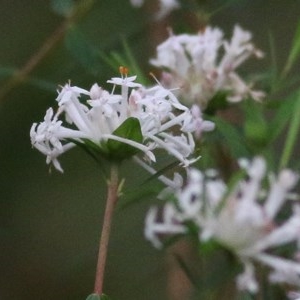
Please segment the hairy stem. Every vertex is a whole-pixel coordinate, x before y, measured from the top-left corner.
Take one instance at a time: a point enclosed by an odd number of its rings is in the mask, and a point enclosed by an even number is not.
[[[104,274],[108,248],[109,239],[111,228],[113,212],[118,198],[118,166],[113,164],[111,167],[111,172],[110,179],[108,183],[108,192],[106,205],[103,223],[100,241],[96,274],[94,289],[94,293],[101,295],[103,288]]]

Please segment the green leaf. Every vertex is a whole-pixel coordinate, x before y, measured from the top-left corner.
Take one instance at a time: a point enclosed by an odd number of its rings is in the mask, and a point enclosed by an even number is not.
[[[177,166],[181,163],[177,161],[173,161],[175,162],[172,162],[166,166],[157,171],[156,173],[152,175],[148,178],[147,178],[143,184],[147,184],[151,181],[157,179],[158,179],[159,176],[164,175],[169,171],[171,170],[174,171],[175,167],[179,167]]]
[[[279,104],[276,109],[278,110],[274,113],[276,113],[272,120],[270,121],[268,134],[269,136],[269,141],[271,142],[275,140],[282,132],[285,129],[288,122],[293,114],[294,108],[295,110],[295,103],[297,99],[297,94],[293,94],[292,96],[286,99],[282,100],[280,100]]]
[[[86,299],[87,300],[101,300],[106,298],[102,298],[102,295],[100,299],[100,295],[99,294],[93,294],[89,295]],[[106,299],[108,299],[107,297]]]
[[[90,44],[87,40],[83,34],[76,26],[72,26],[68,31],[65,39],[65,43],[66,47],[73,57],[77,61],[88,71],[94,75],[98,74],[101,67],[99,55],[97,49]]]
[[[80,141],[72,139],[68,139],[68,141],[72,142],[82,149],[86,152],[102,166],[104,165],[103,158],[107,161],[113,160],[116,161],[121,161],[130,157],[136,154],[140,150],[135,147],[122,142],[111,139],[108,139],[108,141],[98,144],[94,142],[87,139],[83,139]],[[140,124],[138,119],[132,117],[125,120],[112,134],[112,135],[124,138],[137,143],[142,144],[143,140]]]
[[[245,136],[250,145],[256,148],[260,148],[266,146],[268,142],[269,138],[269,131],[268,133],[269,128],[263,113],[262,105],[253,101],[246,101],[243,106],[245,117],[244,126],[244,130]]]
[[[210,119],[215,123],[216,127],[215,131],[210,134],[213,135],[219,135],[220,138],[222,143],[227,145],[233,157],[246,157],[250,154],[248,149],[246,146],[246,141],[242,133],[235,127],[231,124],[225,121],[222,118],[215,116]]]
[[[280,165],[280,169],[287,167],[288,163],[289,162],[294,150],[299,132],[300,126],[300,90],[298,90],[297,95],[295,98],[293,115],[292,113],[291,118],[290,124],[285,143],[280,162],[279,167]]]
[[[283,73],[283,77],[287,75],[293,65],[298,58],[300,54],[300,22],[299,20],[297,27],[294,37],[293,43],[285,66],[282,75]]]
[[[138,119],[132,117],[125,120],[113,133],[113,135],[121,137],[141,144],[143,141],[143,136],[141,130],[140,123]],[[136,154],[139,150],[132,146],[115,140],[109,139],[106,144],[107,150],[108,150],[108,154],[110,158],[118,160],[122,160],[130,157]]]

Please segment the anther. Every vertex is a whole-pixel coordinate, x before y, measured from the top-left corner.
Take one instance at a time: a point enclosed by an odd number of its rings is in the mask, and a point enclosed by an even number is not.
[[[126,78],[129,72],[129,69],[127,67],[121,66],[119,67],[119,71],[122,77],[125,76]]]

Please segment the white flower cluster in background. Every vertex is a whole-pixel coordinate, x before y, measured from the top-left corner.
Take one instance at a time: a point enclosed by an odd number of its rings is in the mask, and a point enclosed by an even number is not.
[[[130,146],[143,153],[146,161],[155,161],[153,150],[157,148],[163,149],[180,161],[185,167],[195,160],[188,160],[194,151],[195,142],[192,133],[199,135],[203,131],[208,131],[214,128],[214,123],[202,119],[200,111],[196,109],[190,110],[179,102],[172,92],[159,85],[147,88],[135,82],[136,76],[127,77],[128,68],[120,67],[122,77],[110,79],[106,82],[113,84],[113,91],[109,92],[94,84],[89,91],[78,87],[67,84],[60,90],[57,100],[59,108],[56,113],[49,107],[43,122],[33,124],[30,131],[31,144],[47,157],[47,164],[52,163],[57,170],[63,171],[57,158],[78,143],[84,143],[88,140],[98,147],[100,151],[107,152],[107,142],[113,140]],[[114,134],[116,130],[128,119],[138,121],[138,128],[134,128],[133,137],[140,133],[142,137],[140,141],[130,137]],[[121,86],[120,92],[116,92],[117,86]],[[61,120],[61,116],[65,117],[66,123]],[[177,126],[177,131],[171,131]]]
[[[158,11],[155,16],[157,20],[163,19],[165,17],[170,14],[173,10],[181,8],[180,7],[180,3],[177,1],[179,0],[159,0],[158,3],[159,8]],[[140,7],[143,5],[145,1],[143,0],[130,0],[131,5],[135,7]]]
[[[185,234],[188,230],[187,221],[191,222],[196,225],[199,230],[199,240],[202,244],[213,240],[233,253],[244,266],[244,272],[237,277],[237,287],[241,290],[247,290],[252,293],[256,293],[259,288],[255,275],[254,262],[263,264],[270,269],[269,281],[273,283],[285,283],[300,287],[300,208],[299,204],[292,203],[292,212],[283,214],[284,218],[278,218],[279,214],[283,209],[287,201],[295,200],[298,196],[290,192],[298,180],[298,175],[287,168],[282,170],[277,177],[271,174],[267,174],[265,159],[256,156],[251,163],[245,160],[240,161],[242,177],[231,189],[220,179],[216,175],[216,171],[212,170],[203,173],[195,169],[191,169],[188,174],[187,184],[182,188],[177,188],[174,193],[176,201],[167,202],[160,217],[157,208],[152,208],[147,215],[145,233],[146,237],[157,247],[161,247],[163,236],[173,234]],[[271,254],[274,249],[286,244],[295,244],[295,253],[291,259]]]
[[[176,35],[171,32],[169,38],[157,47],[157,54],[156,58],[150,60],[150,64],[163,69],[161,80],[163,85],[170,88],[179,87],[178,94],[185,103],[197,103],[202,109],[206,108],[209,101],[220,91],[228,93],[227,100],[230,102],[238,102],[247,97],[251,97],[255,100],[261,100],[264,96],[264,92],[252,90],[252,83],[248,84],[236,73],[236,69],[251,56],[259,58],[263,57],[263,53],[255,47],[251,41],[252,37],[251,33],[242,29],[240,26],[236,25],[234,29],[232,38],[229,42],[223,38],[223,32],[219,29],[208,26],[197,34],[184,34]]]

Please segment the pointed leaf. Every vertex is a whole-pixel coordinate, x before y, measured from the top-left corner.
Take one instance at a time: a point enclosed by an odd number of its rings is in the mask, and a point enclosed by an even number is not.
[[[108,160],[112,160],[121,161],[125,159],[129,158],[136,154],[140,150],[132,146],[122,142],[111,139],[107,141],[100,144],[96,144],[96,143],[87,139],[83,139],[79,141],[71,139],[67,139],[72,142],[84,150],[98,162],[102,164],[101,158]],[[138,119],[134,118],[128,118],[111,134],[138,143],[142,144],[143,140],[140,124]]]
[[[287,60],[285,67],[283,71],[283,74],[286,75],[290,70],[293,65],[298,58],[300,54],[300,22],[299,20],[297,27],[293,42],[292,47]]]
[[[132,117],[125,120],[113,133],[113,135],[117,136],[139,143],[143,143],[143,136],[141,130],[140,123],[138,119]],[[109,156],[114,159],[121,160],[128,158],[136,154],[139,150],[133,146],[117,141],[111,139],[107,141],[107,148],[109,152]]]
[[[268,125],[266,121],[265,117],[263,113],[263,106],[260,104],[253,101],[246,101],[243,105],[244,115],[245,113],[244,130],[245,136],[250,145],[256,147],[262,147],[266,145],[269,139]]]
[[[158,178],[159,176],[164,175],[169,171],[175,169],[175,167],[179,166],[180,162],[176,161],[172,162],[166,166],[157,171],[156,173],[152,175],[148,178],[147,178],[143,184],[147,184],[151,181]]]
[[[300,90],[298,90],[297,95],[295,98],[294,106],[294,110],[291,116],[290,117],[290,123],[282,154],[279,166],[280,166],[280,169],[284,168],[287,166],[290,159],[295,149],[297,138],[299,134],[300,124]]]
[[[270,141],[274,141],[282,132],[286,127],[286,125],[292,116],[295,109],[295,105],[298,96],[297,93],[295,93],[288,98],[280,101],[279,106],[274,117],[271,121],[269,128],[269,137]]]

